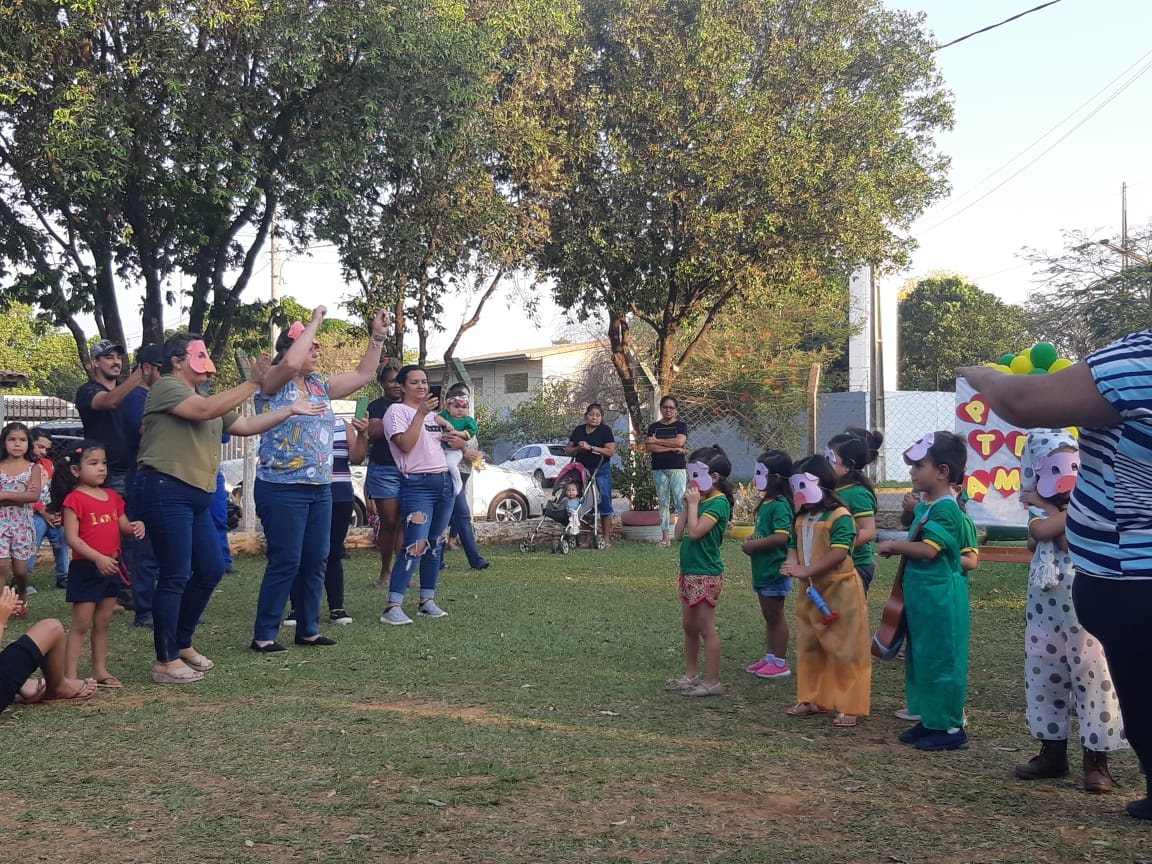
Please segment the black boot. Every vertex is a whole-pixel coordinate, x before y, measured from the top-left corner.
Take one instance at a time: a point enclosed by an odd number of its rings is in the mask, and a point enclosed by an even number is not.
[[[1040,752],[1025,764],[1016,766],[1014,775],[1019,779],[1030,780],[1066,777],[1069,772],[1067,756],[1067,740],[1057,740],[1051,741],[1043,740]]]
[[[1107,753],[1102,751],[1094,751],[1084,748],[1083,753],[1084,788],[1086,792],[1095,793],[1103,793],[1111,791],[1116,787],[1116,783],[1109,771]]]

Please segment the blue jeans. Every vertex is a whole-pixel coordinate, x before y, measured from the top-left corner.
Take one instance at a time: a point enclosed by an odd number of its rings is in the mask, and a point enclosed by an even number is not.
[[[223,575],[223,565],[210,511],[211,493],[185,483],[173,476],[153,470],[139,471],[137,484],[144,520],[159,567],[152,607],[155,650],[158,662],[170,662],[179,658],[179,650],[192,647],[193,636],[213,592]]]
[[[463,475],[463,483],[460,494],[454,499],[452,513],[450,519],[450,535],[458,536],[462,548],[472,569],[479,569],[485,562],[479,551],[473,528],[471,511],[467,498],[467,484],[471,473]],[[440,565],[443,566],[444,555],[446,546],[442,542],[437,548]]]
[[[27,565],[29,574],[33,571],[43,539],[48,539],[54,554],[55,572],[55,577],[58,584],[67,579],[70,558],[69,549],[64,539],[62,527],[51,527],[40,513],[34,513],[35,541],[35,552],[28,560]]]
[[[680,503],[686,491],[687,475],[686,469],[657,469],[652,472],[660,517],[660,525],[662,532],[669,532],[671,528],[671,513],[679,513]]]
[[[612,501],[612,489],[611,466],[609,460],[605,459],[595,473],[594,480],[597,484],[599,496],[598,513],[602,515],[612,515],[614,511]]]
[[[440,559],[435,547],[438,539],[448,526],[456,499],[450,474],[445,471],[439,473],[406,475],[401,485],[400,510],[402,514],[404,537],[402,554],[398,555],[393,567],[389,588],[389,603],[402,604],[414,569],[419,563],[420,599],[434,598],[440,567]],[[421,513],[424,519],[413,519]]]
[[[294,596],[298,599],[296,632],[298,637],[311,637],[319,635],[319,615],[330,542],[332,504],[330,484],[275,483],[257,478],[253,489],[256,512],[262,524],[267,544],[267,563],[259,594],[253,638],[259,641],[275,640],[289,599]]]
[[[226,572],[231,571],[233,564],[230,548],[230,544],[228,532],[228,495],[225,489],[223,473],[217,472],[217,488],[213,496],[212,509],[213,520],[216,527]]]
[[[125,549],[125,563],[131,576],[132,584],[133,605],[136,623],[145,625],[152,613],[153,601],[157,583],[159,568],[149,529],[144,538],[136,541]],[[133,520],[142,520],[144,511],[140,481],[141,473],[134,474],[126,502],[128,519]]]
[[[333,502],[329,540],[329,553],[325,564],[324,587],[329,610],[344,609],[345,598],[344,557],[346,539],[355,506],[353,501]],[[291,607],[299,616],[301,607],[305,601],[301,589],[301,583],[298,579],[294,586],[291,595]]]

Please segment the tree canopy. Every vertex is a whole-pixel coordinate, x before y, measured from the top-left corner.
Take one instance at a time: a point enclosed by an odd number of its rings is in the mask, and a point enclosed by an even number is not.
[[[1036,268],[1035,274],[1041,286],[1029,299],[1027,306],[1030,325],[1037,336],[1055,344],[1063,356],[1077,359],[1127,334],[1152,327],[1152,266],[1145,262],[1152,258],[1152,228],[1151,224],[1130,232],[1126,247],[1133,255],[1125,256],[1115,250],[1121,248],[1121,237],[1101,238],[1083,231],[1065,231],[1063,249],[1056,253],[1026,248],[1022,256]]]
[[[909,293],[902,297],[898,310],[899,365],[898,372],[900,388],[905,390],[954,391],[956,367],[995,362],[1005,353],[1017,353],[1032,345],[1032,336],[1025,322],[1025,313],[1022,307],[1008,304],[956,274],[939,274],[917,281]]]
[[[174,3],[167,0],[111,0],[63,5],[49,0],[26,0],[0,19],[0,277],[7,291],[38,306],[75,336],[83,359],[87,360],[78,314],[91,312],[101,335],[123,341],[124,330],[115,290],[120,280],[139,286],[143,341],[160,341],[164,303],[186,305],[190,328],[205,332],[213,351],[227,344],[231,321],[279,210],[299,222],[312,218],[314,190],[336,171],[359,172],[369,159],[405,140],[404,159],[424,149],[455,116],[448,83],[427,73],[449,52],[459,9],[450,2],[408,6],[287,0]],[[187,295],[178,297],[173,276],[186,275]]]
[[[571,77],[542,94],[543,110],[553,121],[553,152],[560,163],[558,196],[550,204],[552,232],[539,266],[555,280],[555,300],[578,316],[603,315],[633,421],[640,424],[634,369],[634,325],[652,330],[656,378],[664,391],[671,387],[724,309],[734,304],[843,278],[856,263],[901,260],[908,244],[899,234],[943,190],[947,160],[936,151],[933,135],[951,124],[950,102],[933,63],[931,43],[917,16],[887,11],[874,0],[681,0],[586,0],[576,6],[564,50]]]

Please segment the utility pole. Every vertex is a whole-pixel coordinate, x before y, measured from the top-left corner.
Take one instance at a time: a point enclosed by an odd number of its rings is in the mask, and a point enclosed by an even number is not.
[[[1121,229],[1121,246],[1124,250],[1129,248],[1128,239],[1127,212],[1127,186],[1126,182],[1122,182],[1121,196],[1122,200]],[[1127,264],[1128,255],[1122,255],[1121,262],[1121,270],[1127,269],[1128,263]]]
[[[876,265],[869,266],[871,313],[869,319],[872,351],[870,390],[870,412],[873,429],[885,432],[885,417],[883,341],[880,282]],[[886,479],[886,471],[884,449],[880,448],[875,470],[875,478],[881,480]]]
[[[281,263],[278,230],[278,220],[274,218],[272,226],[270,251],[271,293],[271,299],[274,309],[279,306],[281,283]],[[279,325],[273,320],[270,326],[271,351],[275,352],[275,345],[280,333]]]

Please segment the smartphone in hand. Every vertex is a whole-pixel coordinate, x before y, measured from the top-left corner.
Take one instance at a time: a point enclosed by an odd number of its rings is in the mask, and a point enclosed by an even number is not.
[[[354,415],[355,419],[362,419],[366,418],[369,399],[367,396],[359,396],[356,401],[355,413]]]

